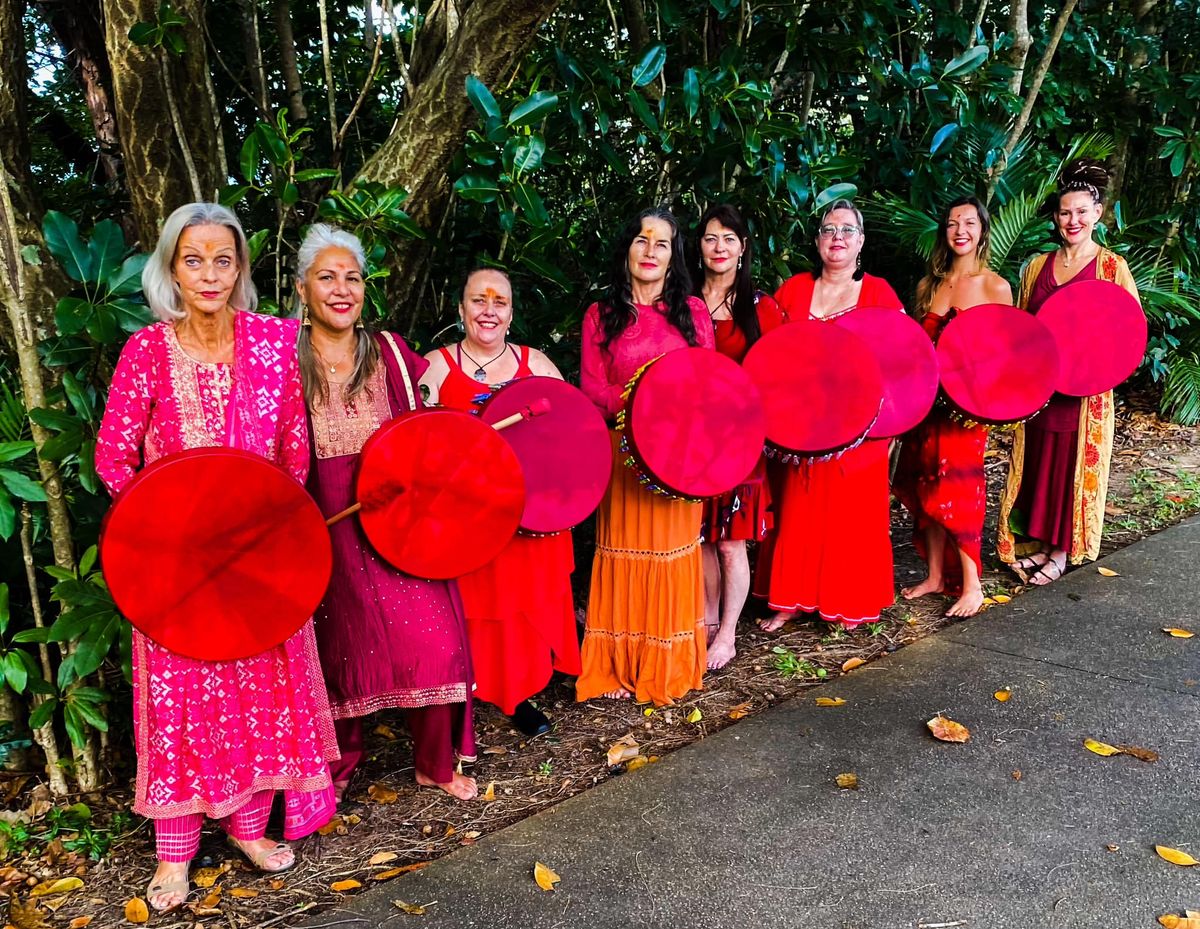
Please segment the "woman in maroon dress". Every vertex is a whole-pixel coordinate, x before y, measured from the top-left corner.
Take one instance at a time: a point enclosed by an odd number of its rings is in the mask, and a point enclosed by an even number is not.
[[[751,578],[746,541],[761,541],[773,524],[764,457],[744,482],[730,492],[705,501],[702,527],[708,669],[722,668],[736,655],[735,640],[736,625],[749,593]],[[716,350],[740,363],[759,336],[783,324],[783,315],[773,298],[755,288],[751,277],[752,243],[746,223],[737,209],[728,204],[717,204],[705,211],[699,226],[700,275],[695,292],[705,302],[714,325]]]
[[[477,795],[475,780],[456,771],[456,759],[473,760],[472,676],[462,607],[453,583],[420,579],[403,574],[382,560],[368,543],[357,519],[344,519],[330,528],[335,566],[327,593],[315,616],[317,640],[342,757],[332,769],[335,788],[342,794],[363,754],[362,717],[383,708],[404,709],[414,744],[416,781],[466,801]],[[303,307],[298,353],[313,439],[313,460],[307,487],[327,517],[354,503],[354,478],[360,451],[367,440],[386,420],[422,406],[416,385],[426,363],[393,333],[370,334],[362,323],[365,257],[357,237],[322,224],[311,226],[297,255],[297,287]]]
[[[574,564],[571,532],[535,537],[518,532],[494,560],[457,580],[463,601],[477,685],[476,697],[499,706],[530,737],[549,730],[551,721],[527,699],[545,688],[554,670],[573,676],[580,673],[579,645],[570,578]],[[507,342],[513,311],[512,288],[506,273],[492,268],[479,268],[467,275],[459,308],[464,338],[456,345],[426,354],[427,369],[420,382],[432,402],[470,412],[497,387],[514,379],[532,376],[563,378],[549,358],[536,349]]]
[[[1002,561],[1013,565],[1019,576],[1038,586],[1054,582],[1065,572],[1068,560],[1075,565],[1099,555],[1115,418],[1112,391],[1082,399],[1055,394],[1045,409],[1016,431],[998,529],[998,552]],[[1022,270],[1018,304],[1035,313],[1051,294],[1078,281],[1101,279],[1116,283],[1137,297],[1137,289],[1124,259],[1094,241],[1093,232],[1103,213],[1103,196],[1109,173],[1098,163],[1081,158],[1064,169],[1058,188],[1048,205],[1060,245],[1057,250],[1033,257]]]

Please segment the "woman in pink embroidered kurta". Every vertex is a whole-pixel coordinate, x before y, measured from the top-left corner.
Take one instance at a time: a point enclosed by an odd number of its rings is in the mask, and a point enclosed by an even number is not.
[[[243,660],[203,661],[180,656],[133,631],[134,717],[138,765],[134,811],[155,820],[159,866],[147,894],[153,907],[162,911],[180,905],[188,894],[187,864],[197,852],[203,817],[219,818],[234,844],[261,870],[275,872],[295,864],[290,848],[263,838],[275,791],[285,790],[285,838],[294,839],[311,833],[331,818],[334,806],[328,763],[338,756],[311,621],[283,644]],[[142,280],[151,308],[164,320],[135,333],[124,347],[114,375],[97,443],[96,470],[112,494],[119,494],[141,466],[169,454],[196,447],[227,446],[260,454],[303,482],[309,463],[308,437],[295,350],[297,324],[234,308],[254,306],[244,235],[232,212],[211,204],[189,204],[170,216]]]

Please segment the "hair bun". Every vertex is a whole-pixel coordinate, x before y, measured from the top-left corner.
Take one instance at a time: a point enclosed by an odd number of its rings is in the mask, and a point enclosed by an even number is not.
[[[1060,190],[1089,186],[1095,188],[1099,194],[1103,194],[1110,180],[1110,174],[1103,164],[1093,159],[1080,158],[1073,161],[1063,168],[1059,178],[1059,184]]]

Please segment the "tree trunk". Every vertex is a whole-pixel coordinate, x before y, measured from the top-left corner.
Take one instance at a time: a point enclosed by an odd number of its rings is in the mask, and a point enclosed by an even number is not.
[[[67,50],[69,65],[83,92],[99,150],[99,160],[104,179],[113,186],[120,180],[122,167],[120,142],[111,94],[112,76],[109,66],[99,5],[95,0],[71,3],[41,1],[37,6],[63,48]]]
[[[1000,177],[1006,169],[1008,160],[1028,124],[1042,84],[1051,64],[1059,42],[1078,0],[1066,0],[1059,14],[1042,56],[1034,73],[1021,110],[1015,123],[1008,136],[1002,153],[990,173],[986,199],[990,202]]]
[[[621,6],[627,31],[629,35],[629,45],[632,51],[636,53],[645,50],[651,43],[651,37],[646,23],[644,7],[641,0],[621,0]]]
[[[153,247],[162,218],[180,205],[198,199],[214,199],[227,180],[218,140],[219,114],[214,110],[212,95],[202,91],[210,80],[202,22],[203,0],[176,0],[175,9],[188,21],[183,30],[187,46],[183,56],[169,56],[164,50],[136,45],[128,39],[130,29],[140,21],[154,22],[159,4],[154,0],[106,0],[106,43],[114,78],[114,94],[132,210],[141,244],[146,248]]]
[[[1025,66],[1033,41],[1029,30],[1028,19],[1028,0],[1011,0],[1010,14],[1008,30],[1013,39],[1013,45],[1006,57],[1006,62],[1014,69],[1009,81],[1009,89],[1015,96],[1020,96]]]
[[[415,222],[429,229],[446,208],[451,188],[446,171],[476,115],[463,90],[466,77],[472,73],[489,86],[495,84],[533,41],[538,25],[557,7],[559,0],[505,0],[501,2],[476,1],[466,8],[453,42],[447,46],[427,76],[416,89],[394,130],[363,167],[358,178],[406,187],[410,194],[407,205]],[[393,277],[393,295],[401,313],[414,312],[419,296],[420,270],[428,253],[428,245],[416,240],[402,240]]]
[[[244,53],[250,74],[255,101],[264,120],[271,121],[272,117],[268,96],[258,24],[257,0],[238,0],[241,17],[241,23]]]
[[[287,102],[290,122],[294,125],[299,125],[308,121],[308,115],[303,96],[303,89],[299,73],[291,16],[290,0],[275,0],[274,15],[280,52],[281,69],[287,96]]]

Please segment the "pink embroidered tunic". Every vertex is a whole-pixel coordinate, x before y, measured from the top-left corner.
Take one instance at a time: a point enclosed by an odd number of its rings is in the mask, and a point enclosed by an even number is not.
[[[133,631],[134,719],[138,764],[134,811],[145,816],[160,819],[198,813],[220,819],[240,809],[259,790],[285,790],[285,837],[296,839],[322,826],[334,813],[328,765],[338,754],[311,621],[283,644],[251,657],[232,661],[203,661],[180,656]],[[283,467],[298,481],[304,481],[309,462],[308,436],[295,351],[297,323],[239,311],[235,317],[234,364],[199,363],[183,352],[172,324],[160,322],[131,335],[120,356],[97,441],[97,473],[115,497],[133,479],[138,468],[163,456],[197,447],[227,446],[254,452]]]

